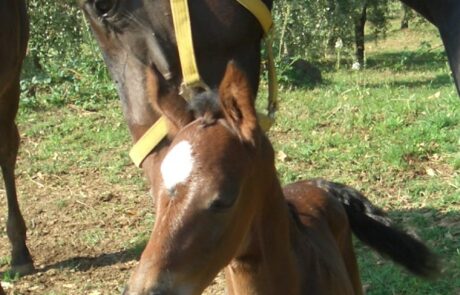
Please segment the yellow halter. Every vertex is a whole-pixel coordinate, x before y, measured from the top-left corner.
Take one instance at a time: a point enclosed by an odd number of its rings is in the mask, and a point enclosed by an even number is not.
[[[183,78],[182,90],[198,87],[207,88],[200,76],[197,66],[194,51],[190,17],[188,4],[188,0],[170,0],[174,27],[176,36]],[[273,23],[270,10],[267,7],[261,0],[236,0],[256,17],[260,23],[265,33],[265,41],[267,53],[269,90],[268,105],[268,115],[258,113],[259,124],[266,131],[270,128],[274,121],[274,115],[277,109],[277,82],[272,47],[272,39]],[[131,149],[129,154],[136,166],[140,167],[142,162],[153,149],[168,133],[168,126],[166,118],[163,115],[135,144]]]

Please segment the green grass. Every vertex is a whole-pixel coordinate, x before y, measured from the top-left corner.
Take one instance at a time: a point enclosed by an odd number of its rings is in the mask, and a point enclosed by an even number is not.
[[[97,112],[89,112],[80,107],[62,108],[52,107],[48,109],[39,111],[24,110],[20,113],[19,122],[22,132],[22,141],[30,140],[34,143],[33,150],[26,150],[30,159],[36,165],[28,166],[26,173],[34,175],[38,172],[56,174],[66,173],[70,170],[103,170],[104,176],[114,183],[118,182],[122,178],[130,178],[131,174],[125,175],[128,166],[133,174],[140,175],[132,166],[127,154],[131,143],[128,133],[117,104],[112,101],[105,105],[109,107]]]
[[[4,273],[3,274],[1,281],[10,283],[11,282],[17,281],[19,278],[20,277],[18,273],[15,273],[11,271],[8,271]]]
[[[453,85],[442,48],[438,47],[439,40],[432,28],[422,27],[409,32],[390,31],[387,40],[372,44],[367,56],[367,68],[359,72],[343,69],[335,73],[326,63],[323,67],[324,83],[312,89],[280,90],[281,104],[276,124],[269,133],[278,154],[278,170],[283,183],[318,176],[349,184],[365,192],[373,202],[385,208],[393,218],[406,228],[415,231],[443,259],[443,274],[438,280],[428,282],[417,279],[372,253],[360,243],[356,243],[363,284],[367,286],[369,295],[400,294],[455,295],[460,293],[460,101]],[[95,170],[109,183],[122,185],[135,184],[141,187],[145,186],[141,173],[131,163],[127,155],[131,142],[118,105],[114,100],[96,99],[87,105],[70,103],[56,97],[47,89],[34,100],[23,103],[18,120],[24,140],[20,161],[28,161],[31,165],[21,165],[17,174],[35,176],[40,174],[57,175],[75,173],[75,187]],[[139,253],[148,236],[141,232],[126,245]],[[102,232],[90,230],[82,236],[89,245],[97,244],[101,238]],[[102,86],[104,93],[113,90],[104,77]],[[401,46],[399,41],[409,38],[412,45]],[[64,107],[46,103],[58,99]],[[67,96],[78,95],[78,89],[71,89]],[[59,208],[67,206],[66,201],[56,203]],[[148,216],[146,222],[151,225],[155,217]],[[61,93],[67,91],[60,88],[56,92]]]

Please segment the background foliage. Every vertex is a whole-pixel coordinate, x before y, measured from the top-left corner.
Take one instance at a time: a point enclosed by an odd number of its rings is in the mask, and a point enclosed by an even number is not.
[[[294,0],[275,1],[274,16],[278,31],[276,43],[279,55],[297,56],[313,60],[323,59],[329,53],[334,50],[335,44],[339,37],[343,42],[346,50],[353,51],[354,33],[354,21],[361,13],[364,6],[367,6],[368,19],[377,33],[384,33],[386,29],[388,17],[390,16],[390,0],[320,0],[316,1]],[[399,2],[395,7],[400,7]]]
[[[97,107],[96,101],[102,101],[116,98],[114,87],[108,76],[106,68],[102,60],[101,55],[81,12],[78,7],[75,0],[50,1],[36,0],[29,0],[29,12],[31,24],[31,37],[29,43],[29,53],[25,63],[24,76],[21,86],[24,94],[22,103],[33,108],[45,107],[49,105],[56,106],[67,104],[77,104],[89,109]]]
[[[21,86],[24,93],[23,104],[32,108],[42,108],[48,106],[59,106],[67,104],[76,104],[88,109],[95,109],[101,106],[97,102],[115,99],[116,95],[100,53],[82,14],[74,0],[51,1],[47,0],[29,0],[29,11],[32,25],[29,52],[24,71],[24,79]],[[328,65],[336,63],[337,56],[336,41],[342,39],[341,60],[349,68],[353,62],[354,42],[354,23],[366,4],[368,19],[375,34],[384,34],[387,29],[388,19],[401,16],[401,6],[399,2],[388,0],[319,0],[315,1],[297,0],[275,0],[274,15],[277,30],[274,43],[277,56],[279,79],[284,85],[297,85],[305,82],[300,79],[302,75],[293,71],[292,63],[298,59],[305,59],[320,66],[321,70],[329,70]]]

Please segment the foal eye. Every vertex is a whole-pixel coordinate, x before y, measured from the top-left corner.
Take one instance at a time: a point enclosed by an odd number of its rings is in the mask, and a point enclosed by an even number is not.
[[[210,210],[215,211],[222,211],[231,208],[231,205],[233,205],[233,202],[229,203],[224,200],[218,199],[214,200],[213,200],[209,207]]]
[[[113,3],[117,0],[95,0],[94,5],[95,9],[99,15],[104,16],[114,7],[115,3]]]
[[[213,211],[218,212],[224,211],[230,209],[234,204],[237,198],[238,194],[239,193],[231,189],[231,193],[230,191],[226,193],[222,194],[221,194],[212,201],[209,206],[209,209]]]

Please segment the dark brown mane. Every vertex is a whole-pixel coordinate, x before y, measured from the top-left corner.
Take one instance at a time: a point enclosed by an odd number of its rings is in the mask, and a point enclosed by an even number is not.
[[[214,124],[217,119],[222,118],[223,114],[222,113],[218,95],[217,90],[208,90],[197,95],[192,99],[189,105],[190,110],[193,112],[195,119],[200,117],[203,119],[203,123],[206,125]]]

